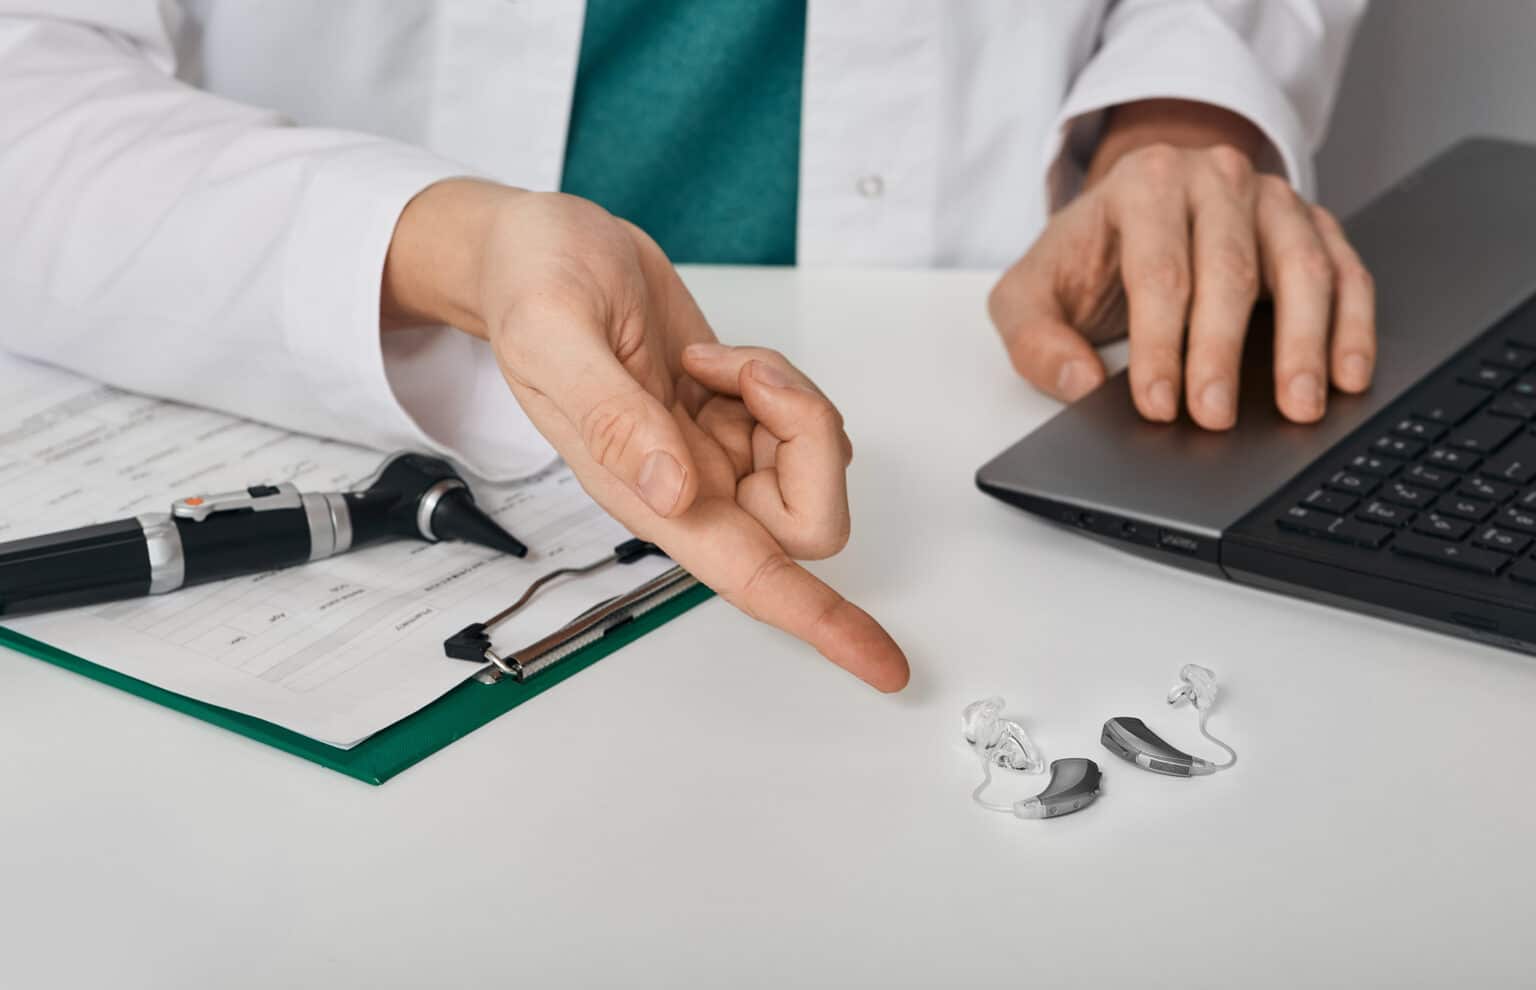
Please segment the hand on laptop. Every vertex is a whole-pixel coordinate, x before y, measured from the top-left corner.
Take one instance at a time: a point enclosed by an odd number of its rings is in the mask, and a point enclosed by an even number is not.
[[[1314,422],[1325,413],[1329,382],[1346,392],[1362,392],[1370,383],[1375,355],[1373,282],[1331,214],[1302,200],[1281,177],[1256,174],[1253,163],[1265,140],[1252,123],[1216,107],[1159,99],[1114,108],[1088,175],[1085,192],[1057,213],[1028,253],[1003,276],[990,297],[990,310],[1016,369],[1040,389],[1071,402],[1101,384],[1106,374],[1094,348],[1129,323],[1131,388],[1137,409],[1150,421],[1171,421],[1184,404],[1197,424],[1212,430],[1228,429],[1236,420],[1238,373],[1250,310],[1261,292],[1273,297],[1276,321],[1273,361],[1277,406],[1293,422]]]
[[[793,561],[831,556],[844,546],[850,529],[845,476],[852,452],[836,407],[804,375],[773,350],[721,346],[662,250],[639,229],[578,198],[520,191],[480,182],[453,180],[430,187],[411,202],[400,219],[386,265],[385,320],[448,323],[489,340],[517,401],[574,471],[589,494],[633,533],[662,547],[675,560],[741,610],[807,641],[828,658],[883,691],[899,690],[908,682],[908,660],[877,621]]]

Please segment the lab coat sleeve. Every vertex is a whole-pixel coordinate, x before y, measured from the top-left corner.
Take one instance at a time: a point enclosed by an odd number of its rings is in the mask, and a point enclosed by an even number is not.
[[[430,449],[455,457],[484,478],[514,477],[550,463],[551,452],[509,395],[484,344],[447,328],[380,334],[379,309],[383,263],[398,215],[414,195],[437,180],[466,173],[463,167],[407,145],[356,133],[293,126],[276,114],[211,95],[174,78],[177,7],[171,3],[69,0],[0,2],[0,324],[0,348],[68,368],[124,388],[218,409],[295,430],[382,448]]]
[[[1115,0],[1103,20],[1097,48],[1076,77],[1061,108],[1046,151],[1048,196],[1054,208],[1077,194],[1099,134],[1103,111],[1115,105],[1149,98],[1178,98],[1220,106],[1251,120],[1269,140],[1259,167],[1286,176],[1303,195],[1314,195],[1313,156],[1324,135],[1352,35],[1365,9],[1365,0]]]

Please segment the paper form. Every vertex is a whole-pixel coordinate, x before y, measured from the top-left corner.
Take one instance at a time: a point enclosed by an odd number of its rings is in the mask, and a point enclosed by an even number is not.
[[[429,703],[481,670],[481,666],[443,656],[442,640],[508,605],[535,578],[553,568],[600,559],[630,535],[588,498],[568,469],[558,463],[535,477],[512,485],[471,484],[478,504],[531,548],[523,560],[465,544],[390,542],[289,569],[178,590],[169,594],[8,620],[4,624],[25,635],[179,694],[268,720],[334,746],[350,747]],[[59,370],[0,354],[0,542],[151,512],[165,513],[176,498],[288,481],[309,492],[348,490],[374,472],[384,454],[286,431],[217,413],[119,391]],[[649,558],[548,587],[519,615],[496,629],[495,642],[505,650],[529,645],[600,600],[628,591],[672,566],[663,558]]]

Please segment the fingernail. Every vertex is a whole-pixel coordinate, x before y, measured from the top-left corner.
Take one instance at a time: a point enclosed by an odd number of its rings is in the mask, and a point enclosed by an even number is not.
[[[716,342],[699,342],[688,345],[685,349],[685,355],[693,359],[706,361],[719,359],[728,353],[729,348]]]
[[[1344,357],[1341,363],[1341,370],[1345,386],[1354,389],[1363,389],[1368,386],[1370,377],[1370,362],[1361,354],[1349,354]]]
[[[1172,384],[1167,379],[1155,381],[1148,389],[1148,401],[1151,413],[1158,418],[1170,420],[1177,415],[1177,404],[1174,390]]]
[[[675,507],[682,492],[684,480],[684,472],[677,460],[665,451],[652,451],[643,464],[638,479],[638,488],[645,501],[654,511],[663,516],[668,516]]]
[[[1233,408],[1233,395],[1231,387],[1227,382],[1218,380],[1207,384],[1200,394],[1202,409],[1207,415],[1225,421],[1231,417]]]
[[[776,388],[783,388],[788,387],[793,383],[788,375],[781,369],[762,361],[753,361],[751,371],[752,377],[762,384]]]
[[[1071,360],[1064,365],[1059,373],[1057,390],[1064,400],[1070,402],[1077,400],[1097,386],[1098,377],[1094,369],[1086,362],[1079,360]]]
[[[1300,413],[1307,416],[1314,416],[1322,414],[1325,396],[1319,376],[1311,372],[1302,372],[1292,377],[1289,386],[1289,392]]]

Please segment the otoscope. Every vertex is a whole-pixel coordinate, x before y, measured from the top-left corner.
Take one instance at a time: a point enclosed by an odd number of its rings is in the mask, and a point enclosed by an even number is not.
[[[170,592],[182,587],[321,560],[365,545],[392,539],[461,540],[522,558],[528,549],[477,506],[467,485],[448,460],[404,451],[390,456],[361,490],[339,493],[301,493],[293,484],[259,485],[232,492],[186,497],[173,502],[169,514],[155,513],[0,544],[0,615],[9,616]]]

